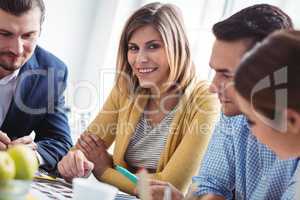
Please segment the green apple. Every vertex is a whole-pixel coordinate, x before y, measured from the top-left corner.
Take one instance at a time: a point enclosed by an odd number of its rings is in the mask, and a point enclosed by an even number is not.
[[[8,148],[10,149],[7,150],[8,153],[14,161],[15,165],[16,171],[15,179],[29,180],[33,179],[34,175],[38,168],[38,162],[37,157],[34,151],[24,145],[20,144]]]
[[[1,151],[0,152],[0,181],[7,181],[13,179],[15,176],[15,165],[13,160],[7,152]]]

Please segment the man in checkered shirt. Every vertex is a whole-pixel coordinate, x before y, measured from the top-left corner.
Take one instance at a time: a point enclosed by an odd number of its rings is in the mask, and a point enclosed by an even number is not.
[[[211,68],[216,72],[211,87],[211,91],[218,94],[222,107],[222,113],[219,121],[216,126],[211,140],[206,153],[202,162],[200,171],[198,176],[193,178],[199,185],[196,193],[200,200],[204,200],[245,199],[256,200],[271,199],[269,200],[284,199],[289,199],[293,192],[292,180],[298,164],[298,160],[281,160],[269,149],[258,141],[251,133],[250,128],[251,124],[247,120],[241,113],[236,104],[234,96],[235,92],[232,83],[234,72],[244,54],[248,51],[272,32],[278,29],[292,29],[293,26],[291,20],[283,11],[276,7],[265,4],[259,4],[244,9],[221,22],[216,23],[213,27],[213,32],[216,38],[213,49],[210,61]]]

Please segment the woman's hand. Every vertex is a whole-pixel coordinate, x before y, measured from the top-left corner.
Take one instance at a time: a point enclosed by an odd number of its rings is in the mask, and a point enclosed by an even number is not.
[[[88,160],[80,150],[72,150],[67,153],[67,155],[63,157],[61,161],[58,163],[58,167],[57,167],[60,174],[65,180],[70,181],[74,178],[77,177],[83,177],[88,175],[93,170],[94,166],[94,164]]]
[[[166,182],[155,180],[150,180],[149,184],[150,188],[150,195],[153,200],[163,200],[164,198],[164,194],[167,189],[167,187],[170,189],[171,193],[171,199],[174,200],[182,200],[184,197],[182,193],[178,190],[171,184]]]
[[[101,177],[104,172],[107,168],[112,167],[113,163],[111,155],[108,154],[106,145],[105,144],[103,140],[96,135],[94,134],[86,133],[81,135],[77,142],[75,146],[83,152],[87,159],[93,163],[94,165],[94,169],[93,171],[96,176],[97,177]]]

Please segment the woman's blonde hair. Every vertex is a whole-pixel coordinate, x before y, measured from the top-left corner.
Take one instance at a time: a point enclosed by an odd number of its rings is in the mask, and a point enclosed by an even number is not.
[[[157,3],[151,3],[144,6],[133,13],[127,21],[121,35],[118,52],[117,61],[117,72],[116,81],[117,85],[121,90],[124,89],[128,93],[132,92],[136,93],[140,89],[137,77],[134,75],[127,58],[128,42],[136,30],[144,26],[150,25],[159,32],[163,41],[165,48],[170,71],[169,77],[167,82],[168,84],[167,89],[174,85],[177,89],[184,90],[195,76],[195,67],[191,59],[191,55],[189,43],[187,38],[181,13],[178,7],[171,4],[164,4],[156,2]]]

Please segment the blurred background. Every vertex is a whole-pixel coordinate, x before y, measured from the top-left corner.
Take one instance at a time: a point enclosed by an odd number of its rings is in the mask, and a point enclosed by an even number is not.
[[[100,109],[114,83],[115,62],[120,34],[126,20],[132,12],[147,3],[154,2],[149,0],[53,0],[45,1],[46,7],[46,19],[42,29],[42,34],[39,41],[40,45],[60,58],[67,64],[69,71],[69,80],[68,87],[66,91],[66,103],[70,110],[69,115],[72,131],[72,135],[74,139],[85,129],[88,124],[95,116]],[[300,28],[300,17],[299,13],[300,1],[296,0],[160,0],[160,2],[167,3],[172,3],[178,6],[182,11],[192,49],[193,58],[197,68],[198,75],[203,79],[207,79],[211,76],[208,64],[209,58],[214,37],[211,32],[212,25],[224,18],[245,7],[258,3],[266,3],[278,6],[292,18],[295,24],[296,28]]]

